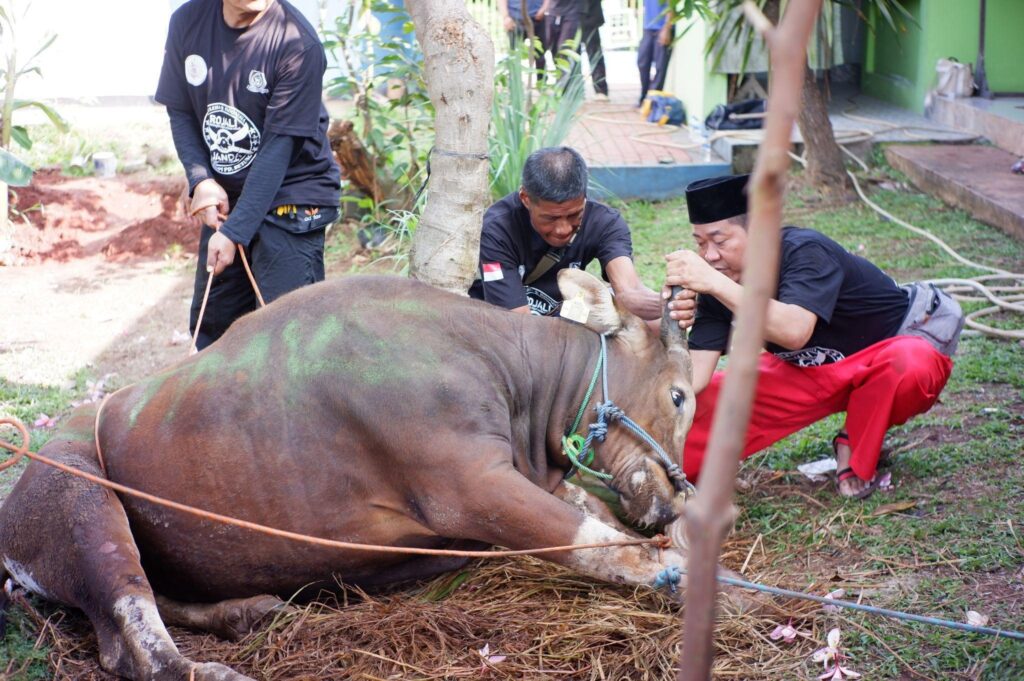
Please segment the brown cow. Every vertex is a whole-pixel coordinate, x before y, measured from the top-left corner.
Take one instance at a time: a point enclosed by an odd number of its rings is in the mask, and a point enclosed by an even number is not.
[[[606,287],[587,273],[567,269],[558,280],[567,301],[581,295],[591,309],[586,327],[563,320],[520,315],[397,277],[352,277],[302,289],[240,320],[211,348],[109,397],[102,411],[98,434],[108,479],[177,501],[282,529],[352,542],[403,547],[478,548],[491,544],[520,549],[631,538],[601,503],[565,478],[571,467],[559,444],[584,398],[600,349],[599,331],[608,333],[608,396],[669,452],[680,452],[695,409],[687,353],[678,332],[666,330],[658,340],[641,321],[615,305]],[[33,461],[0,511],[0,557],[5,571],[22,586],[46,598],[84,610],[96,629],[102,668],[130,679],[235,680],[246,678],[219,664],[193,662],[179,654],[163,624],[181,624],[233,637],[241,634],[281,601],[274,597],[337,578],[367,589],[459,568],[467,559],[416,556],[316,547],[219,524],[109,491]],[[614,476],[610,483],[634,522],[660,527],[675,517],[676,490],[660,460],[634,435],[613,423],[591,466]],[[597,580],[648,585],[668,566],[686,566],[682,552],[619,546],[545,555]],[[96,410],[92,405],[78,409],[41,452],[78,469],[100,474],[93,432]]]

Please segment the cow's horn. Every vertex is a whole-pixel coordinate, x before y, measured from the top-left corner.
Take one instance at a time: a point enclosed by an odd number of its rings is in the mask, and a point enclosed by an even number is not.
[[[677,321],[670,318],[670,310],[668,304],[683,288],[674,285],[671,290],[671,297],[665,301],[661,323],[661,340],[667,349],[677,347],[683,350],[688,350],[688,345],[685,333],[679,326]]]

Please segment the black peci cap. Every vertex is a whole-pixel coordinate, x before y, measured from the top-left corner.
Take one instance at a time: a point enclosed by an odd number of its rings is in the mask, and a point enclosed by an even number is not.
[[[685,192],[690,222],[694,224],[708,224],[747,213],[747,198],[745,190],[750,176],[745,174],[722,176],[695,181],[687,185]]]

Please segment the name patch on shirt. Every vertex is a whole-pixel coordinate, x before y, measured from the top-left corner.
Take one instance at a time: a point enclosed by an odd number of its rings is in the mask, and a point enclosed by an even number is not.
[[[482,271],[483,281],[488,282],[502,280],[503,278],[503,271],[500,263],[482,263]]]

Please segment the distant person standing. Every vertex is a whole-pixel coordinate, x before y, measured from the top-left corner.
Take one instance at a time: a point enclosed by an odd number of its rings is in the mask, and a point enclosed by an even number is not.
[[[510,45],[514,50],[518,41],[525,41],[529,34],[523,14],[523,0],[498,0],[498,7],[502,20],[504,29],[508,32]],[[542,9],[544,0],[527,0],[526,9],[533,27],[533,34],[540,42],[540,49],[534,53],[534,60],[539,79],[546,69],[545,54],[548,50],[548,38],[546,28],[546,18]]]
[[[581,16],[582,38],[585,45],[591,72],[591,78],[596,95],[600,98],[606,99],[609,93],[606,76],[606,67],[602,50],[599,28],[605,23],[601,0],[583,0],[584,8]]]
[[[307,284],[323,280],[325,228],[338,218],[340,173],[326,137],[328,115],[321,98],[326,61],[323,45],[309,22],[286,0],[189,0],[171,16],[156,100],[167,107],[174,144],[188,181],[188,212],[202,222],[190,328],[195,335],[209,272],[213,274],[207,306],[195,342],[200,350],[217,340],[237,318],[257,308],[257,298],[236,253],[238,244],[247,248],[255,279],[266,302]]]
[[[644,0],[644,26],[643,35],[638,50],[637,63],[639,67],[641,91],[638,106],[641,106],[650,90],[663,90],[665,81],[666,72],[672,49],[674,16],[667,0]],[[652,64],[655,69],[653,79],[651,75]]]
[[[567,41],[576,38],[581,28],[582,4],[585,0],[545,0],[540,12],[545,15],[547,32],[547,45],[553,56],[557,60]],[[566,69],[559,76],[560,83],[567,84],[573,70],[573,64]]]

